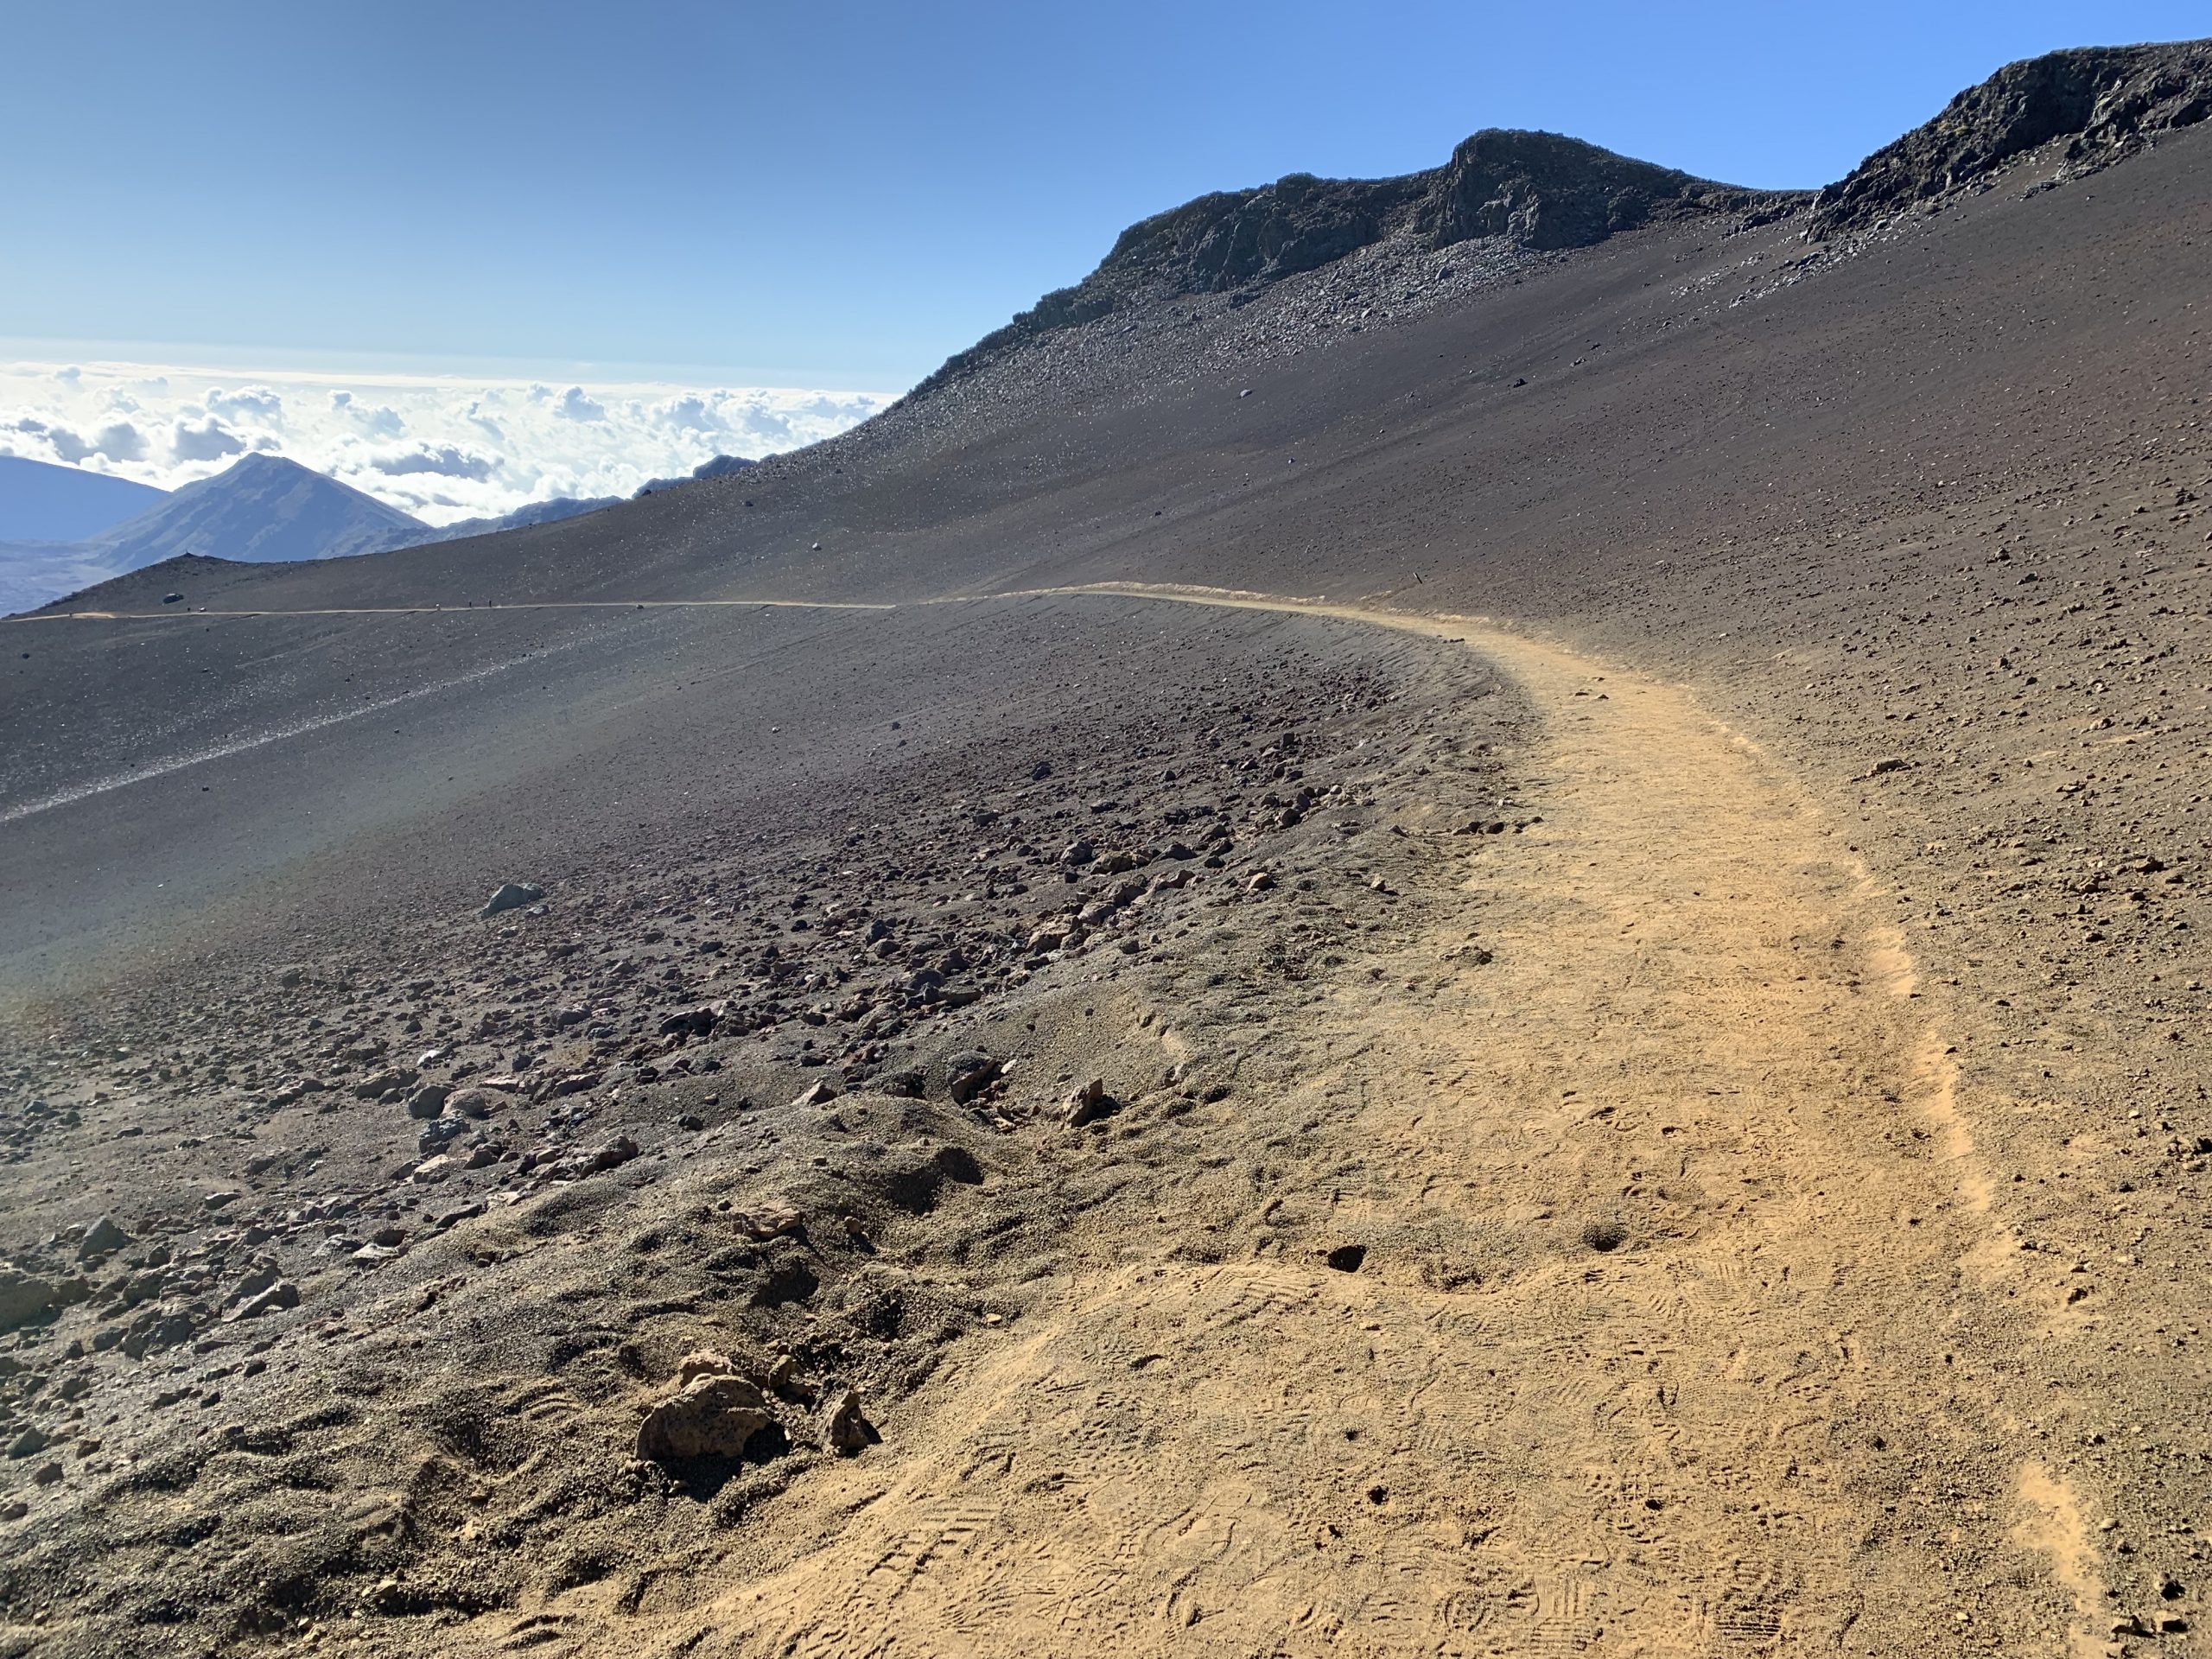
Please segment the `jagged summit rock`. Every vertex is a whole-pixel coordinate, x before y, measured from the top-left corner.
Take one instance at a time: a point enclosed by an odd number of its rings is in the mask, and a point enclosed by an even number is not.
[[[1986,80],[1958,94],[1936,118],[1872,154],[1846,178],[1822,189],[1815,198],[1807,237],[1823,240],[1868,228],[1887,216],[1980,186],[1996,170],[2050,145],[2063,173],[2075,177],[2101,168],[2151,144],[2159,137],[2212,118],[2212,40],[2174,43],[2065,50],[2007,65]]]
[[[1743,212],[1758,204],[1794,201],[1791,194],[1747,191],[1619,155],[1579,140],[1545,132],[1486,129],[1463,142],[1443,172],[1423,226],[1437,247],[1483,236],[1504,235],[1528,249],[1548,250],[1587,246],[1655,219]]]
[[[917,390],[925,391],[1037,336],[1084,323],[1147,300],[1259,286],[1322,266],[1389,238],[1434,250],[1480,238],[1503,238],[1525,250],[1554,251],[1587,246],[1654,220],[1699,215],[1770,215],[1803,206],[1809,193],[1753,191],[1629,158],[1571,137],[1542,131],[1488,129],[1465,139],[1442,168],[1381,180],[1329,180],[1299,173],[1255,188],[1208,194],[1128,227],[1096,270],[1077,285],[1046,295],[1034,308],[953,359]]]

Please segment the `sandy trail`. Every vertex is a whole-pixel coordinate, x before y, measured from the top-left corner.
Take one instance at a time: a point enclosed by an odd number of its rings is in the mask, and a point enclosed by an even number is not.
[[[1505,868],[1480,863],[1459,922],[1334,998],[1332,1065],[1299,1090],[1306,1133],[1268,1154],[1231,1211],[1119,1230],[999,1345],[969,1344],[915,1400],[884,1449],[805,1484],[761,1519],[773,1552],[716,1603],[611,1619],[639,1651],[812,1654],[2086,1652],[2095,1586],[2077,1504],[2060,1478],[2012,1446],[2026,1311],[1996,1290],[1987,1185],[1879,894],[1853,854],[1784,775],[1679,690],[1484,624],[1248,595],[1122,588],[1098,591],[1332,614],[1460,639],[1518,680],[1546,721],[1527,804],[1544,814]],[[1452,958],[1475,919],[1495,962]],[[1356,1272],[1322,1259],[1338,1243],[1367,1247]]]
[[[512,1637],[579,1651],[834,1655],[2094,1652],[2100,1573],[2077,1497],[2019,1432],[2041,1402],[2030,1356],[2053,1311],[2024,1293],[1941,1033],[1924,1014],[1886,893],[1796,784],[1683,691],[1486,623],[1262,595],[1121,586],[1067,590],[1332,616],[1462,641],[1516,680],[1543,721],[1522,802],[1543,821],[1515,840],[1510,860],[1437,864],[1465,893],[1446,928],[1374,958],[1319,1011],[1332,1058],[1245,1136],[1250,1177],[1205,1214],[1102,1215],[1039,1312],[953,1352],[875,1452],[805,1482],[750,1524],[729,1592],[526,1618]],[[1338,1245],[1365,1248],[1353,1272],[1325,1259]]]

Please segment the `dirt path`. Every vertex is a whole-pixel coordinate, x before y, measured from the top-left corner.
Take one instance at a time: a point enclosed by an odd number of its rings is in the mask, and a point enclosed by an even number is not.
[[[893,603],[772,599],[690,599],[638,601],[524,601],[502,603],[267,609],[235,609],[200,607],[157,611],[124,612],[100,610],[51,611],[0,617],[0,624],[26,625],[129,620],[183,620],[194,618],[245,619],[394,615],[407,616],[550,611],[632,611],[675,609],[773,609],[884,611],[898,608]]]
[[[1301,1019],[1323,1035],[1330,1060],[1254,1114],[1209,1207],[1156,1212],[1128,1199],[1102,1210],[1037,1308],[993,1337],[961,1343],[868,1455],[817,1474],[747,1518],[723,1591],[702,1604],[697,1586],[503,1624],[505,1643],[581,1653],[855,1656],[1911,1653],[2099,1654],[2103,1573],[2083,1508],[2033,1431],[2049,1402],[2033,1358],[2064,1316],[2021,1276],[1942,1033],[1926,1018],[1887,895],[1793,780],[1681,691],[1484,623],[1244,594],[1119,588],[1084,591],[1327,615],[1461,640],[1516,681],[1543,722],[1516,810],[1542,815],[1503,857],[1437,864],[1466,884],[1439,931],[1378,953]]]
[[[1529,805],[1543,812],[1502,885],[1470,891],[1493,963],[1443,960],[1463,925],[1393,962],[1335,1001],[1336,1064],[1303,1084],[1308,1129],[1195,1252],[1187,1216],[1117,1239],[1118,1266],[1074,1277],[1000,1346],[962,1355],[909,1408],[891,1446],[805,1486],[764,1519],[781,1555],[718,1603],[630,1627],[645,1648],[734,1654],[2094,1652],[2085,1522],[2063,1480],[2016,1448],[2015,1365],[2030,1316],[1999,1288],[2003,1247],[1936,1034],[1916,1017],[1910,969],[1858,859],[1777,770],[1680,691],[1482,625],[1224,594],[1158,597],[1322,611],[1460,638],[1516,677],[1548,722]],[[1313,1240],[1365,1247],[1357,1271],[1328,1266]]]

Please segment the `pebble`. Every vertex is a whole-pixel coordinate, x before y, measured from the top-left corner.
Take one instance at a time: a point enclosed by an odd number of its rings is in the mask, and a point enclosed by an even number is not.
[[[681,1461],[709,1457],[736,1458],[754,1435],[777,1421],[758,1386],[747,1380],[716,1370],[693,1377],[676,1395],[658,1404],[647,1414],[639,1432],[637,1456],[654,1461]]]
[[[243,1302],[226,1317],[239,1321],[258,1319],[270,1313],[298,1306],[301,1294],[296,1285],[289,1281],[280,1281],[261,1294]]]
[[[453,1091],[449,1085],[440,1084],[426,1084],[415,1090],[407,1098],[407,1109],[411,1117],[421,1119],[434,1119],[440,1116]]]
[[[998,1061],[982,1051],[971,1050],[955,1053],[945,1061],[945,1071],[949,1092],[956,1103],[966,1104],[1001,1075]]]
[[[836,1455],[855,1455],[871,1445],[880,1443],[880,1435],[863,1413],[857,1393],[849,1389],[843,1392],[830,1413],[824,1433],[824,1449]]]
[[[534,904],[545,897],[543,889],[533,884],[512,882],[501,884],[478,913],[480,918],[486,918],[506,911]]]
[[[1064,1123],[1069,1128],[1079,1128],[1094,1121],[1105,1114],[1111,1103],[1103,1079],[1094,1078],[1071,1093],[1064,1104],[1062,1115]]]
[[[802,1211],[785,1204],[770,1203],[734,1213],[733,1217],[737,1226],[753,1240],[760,1242],[798,1233],[804,1224]]]
[[[130,1242],[129,1237],[111,1217],[103,1216],[88,1230],[77,1251],[79,1261],[84,1261],[111,1253]]]

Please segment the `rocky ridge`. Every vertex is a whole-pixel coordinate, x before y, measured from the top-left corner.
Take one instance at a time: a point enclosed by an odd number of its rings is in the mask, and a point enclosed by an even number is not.
[[[1125,229],[1099,267],[1080,284],[1046,295],[1034,308],[953,359],[915,390],[917,397],[1041,336],[1158,302],[1232,291],[1246,300],[1272,283],[1384,244],[1427,254],[1480,240],[1522,251],[1554,251],[1589,246],[1650,222],[1688,217],[1764,219],[1802,204],[1800,193],[1751,191],[1619,156],[1584,142],[1548,132],[1490,129],[1466,138],[1443,168],[1382,180],[1326,180],[1300,173],[1256,188],[1205,195]]]
[[[2212,115],[2212,41],[2061,51],[2012,64],[1955,98],[1937,118],[1872,154],[1845,178],[1815,191],[1752,190],[1706,180],[1548,132],[1490,129],[1473,134],[1442,168],[1382,180],[1329,180],[1297,173],[1258,188],[1211,194],[1128,227],[1097,269],[1077,285],[1053,292],[923,380],[910,397],[921,398],[1053,335],[1100,321],[1143,316],[1221,295],[1232,308],[1250,303],[1277,283],[1363,254],[1442,281],[1473,264],[1492,271],[1522,255],[1580,250],[1650,224],[1702,218],[1738,232],[1805,215],[1802,236],[1813,243],[1849,242],[1910,210],[1929,211],[2038,157],[2052,165],[2037,190],[2094,173]]]
[[[1933,120],[1877,151],[1845,179],[1823,188],[1814,200],[1806,238],[1824,241],[1867,230],[1903,211],[1936,207],[1965,191],[1988,188],[1995,175],[2031,157],[2046,155],[2056,169],[2038,188],[2095,172],[2212,115],[2212,41],[2063,51],[2010,64],[1980,84],[1961,92]]]

